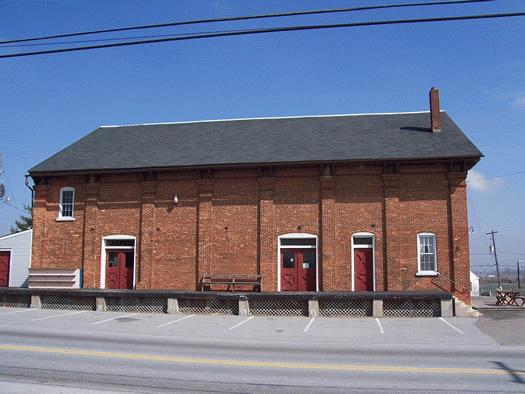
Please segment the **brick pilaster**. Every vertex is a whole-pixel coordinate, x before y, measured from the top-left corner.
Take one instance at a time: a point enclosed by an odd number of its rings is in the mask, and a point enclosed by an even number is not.
[[[32,268],[46,268],[45,255],[45,245],[47,209],[48,187],[46,184],[39,184],[35,186],[33,206],[32,214],[33,220],[32,256],[31,264]]]
[[[451,284],[451,291],[455,292],[457,297],[470,304],[470,276],[469,253],[468,224],[466,190],[466,182],[465,184],[466,173],[462,172],[449,173],[449,223],[450,255],[449,268]]]
[[[206,273],[210,273],[212,254],[212,203],[214,183],[212,179],[198,179],[199,197],[197,219],[197,269],[196,288],[200,290],[200,283],[202,276]]]
[[[137,273],[136,284],[136,289],[148,289],[152,287],[154,266],[153,257],[154,231],[154,226],[155,220],[154,216],[155,206],[156,180],[144,180],[142,183],[142,190],[140,228],[140,236],[138,242],[139,248],[136,248],[139,252],[135,260],[137,265],[135,272]]]
[[[83,287],[90,288],[97,288],[101,287],[100,280],[100,267],[101,265],[99,252],[101,245],[97,243],[97,225],[98,205],[99,183],[95,181],[94,177],[90,177],[89,181],[85,188],[84,222],[83,237],[82,269],[83,277]]]
[[[261,177],[258,182],[259,184],[258,231],[258,271],[262,276],[262,291],[277,291],[277,244],[274,223],[274,195],[275,179],[272,177]]]
[[[402,290],[402,278],[403,272],[401,271],[400,258],[400,249],[398,233],[400,224],[399,190],[400,174],[383,174],[384,203],[383,204],[383,246],[384,256],[383,260],[384,290]]]
[[[338,281],[346,276],[346,272],[344,264],[338,264],[335,260],[335,249],[336,245],[335,232],[335,188],[336,182],[334,176],[321,176],[320,179],[320,234],[318,255],[320,256],[319,267],[319,290],[328,291],[339,290]]]

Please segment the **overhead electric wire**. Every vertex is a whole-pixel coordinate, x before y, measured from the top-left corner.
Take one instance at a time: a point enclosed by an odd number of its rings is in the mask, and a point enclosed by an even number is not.
[[[483,178],[483,181],[497,178],[501,178],[506,177],[518,175],[525,174],[525,170],[521,170],[516,172],[498,175],[486,177]],[[477,180],[471,180],[473,179],[465,181],[468,183],[474,182]]]
[[[7,205],[23,213],[27,213],[27,212],[10,202],[6,200],[0,200],[0,202],[2,202]]]
[[[499,253],[510,255],[518,255],[520,256],[525,255],[525,253],[515,252],[499,251]]]
[[[100,42],[118,41],[134,39],[155,38],[168,37],[172,37],[185,36],[197,34],[206,34],[224,32],[232,32],[243,31],[247,29],[236,29],[234,30],[228,30],[206,31],[179,33],[158,34],[152,35],[135,36],[121,37],[110,38],[90,39],[85,39],[66,41],[57,41],[42,43],[17,44],[9,45],[0,45],[0,49],[5,48],[11,48],[28,47],[41,46],[60,45],[81,43]]]
[[[181,21],[153,24],[95,30],[79,32],[52,35],[37,37],[32,37],[16,39],[0,41],[0,44],[7,44],[31,41],[46,40],[79,36],[85,35],[102,34],[116,32],[178,26],[200,24],[249,20],[275,18],[296,16],[354,12],[370,10],[374,10],[398,8],[421,7],[448,5],[491,2],[496,0],[445,0],[443,1],[412,3],[404,3],[357,7],[347,8],[312,10],[286,12],[282,13],[262,14],[255,15],[214,18]]]
[[[0,58],[9,58],[79,51],[107,48],[167,42],[234,36],[263,34],[279,32],[300,31],[343,28],[373,26],[422,23],[428,23],[467,20],[475,20],[501,18],[518,17],[525,16],[525,12],[455,16],[429,18],[411,19],[389,20],[374,21],[347,23],[312,25],[308,25],[288,26],[256,29],[228,32],[229,31],[205,34],[188,34],[188,36],[153,39],[138,41],[129,41],[117,43],[66,48],[55,49],[30,52],[22,52],[10,54],[0,55]]]
[[[525,256],[525,253],[515,252],[502,251],[498,251],[498,253],[502,254],[511,255]],[[486,252],[488,253],[470,253],[470,255],[480,256],[491,255],[494,253]]]
[[[489,180],[487,179],[490,179],[499,178],[511,176],[523,174],[525,174],[525,170],[521,170],[523,171],[512,172],[514,173],[509,173],[501,175],[487,177],[483,179]]]

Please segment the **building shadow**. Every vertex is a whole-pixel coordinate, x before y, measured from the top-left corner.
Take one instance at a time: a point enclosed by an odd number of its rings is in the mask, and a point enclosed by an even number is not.
[[[492,361],[492,363],[499,367],[502,370],[507,371],[509,375],[510,375],[515,383],[525,384],[525,381],[522,375],[525,373],[525,371],[511,369],[508,365],[503,362],[499,361]]]

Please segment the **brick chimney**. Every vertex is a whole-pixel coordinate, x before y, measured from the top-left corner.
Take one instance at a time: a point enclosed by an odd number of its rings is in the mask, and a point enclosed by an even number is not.
[[[441,119],[440,114],[439,95],[439,91],[436,87],[432,87],[429,93],[430,105],[430,112],[431,128],[432,132],[441,132]]]

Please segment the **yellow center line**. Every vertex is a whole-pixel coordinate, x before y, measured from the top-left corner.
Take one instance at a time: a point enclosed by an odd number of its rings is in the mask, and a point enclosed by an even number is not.
[[[55,354],[116,359],[164,362],[174,363],[197,364],[225,366],[250,367],[276,368],[281,369],[296,369],[342,371],[367,372],[412,373],[457,374],[469,374],[480,375],[484,374],[495,375],[505,375],[509,373],[525,375],[525,371],[510,371],[498,369],[470,368],[436,367],[379,366],[375,365],[331,364],[308,363],[294,362],[282,362],[228,359],[215,359],[195,357],[184,357],[165,355],[126,353],[99,351],[65,348],[56,348],[32,346],[0,344],[0,350],[51,354]]]

